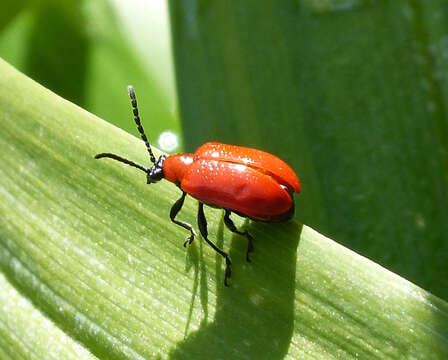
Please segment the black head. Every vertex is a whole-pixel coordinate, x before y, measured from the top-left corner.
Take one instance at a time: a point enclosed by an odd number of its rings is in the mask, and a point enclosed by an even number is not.
[[[149,154],[150,160],[154,165],[149,168],[142,166],[132,161],[117,155],[109,153],[103,153],[95,155],[95,159],[106,158],[110,158],[121,162],[139,169],[143,171],[147,174],[147,184],[149,184],[157,182],[164,178],[163,168],[163,164],[166,158],[165,155],[160,156],[157,162],[154,155],[141,123],[138,110],[137,103],[134,90],[132,86],[128,86],[128,90],[131,101],[133,111],[134,119],[141,137],[145,144]]]
[[[159,158],[156,162],[147,172],[147,184],[155,183],[159,181],[164,178],[163,168],[163,164],[167,156],[163,155],[159,157]]]

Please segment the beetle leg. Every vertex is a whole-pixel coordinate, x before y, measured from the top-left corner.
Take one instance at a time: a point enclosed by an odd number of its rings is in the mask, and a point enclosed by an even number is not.
[[[239,231],[230,217],[231,213],[231,211],[226,209],[225,211],[224,222],[228,229],[232,232],[246,237],[248,241],[248,245],[246,255],[246,260],[250,263],[250,259],[249,254],[254,251],[253,242],[253,238],[246,229],[243,233],[243,231]]]
[[[192,233],[191,234],[184,243],[185,248],[187,244],[191,244],[194,239],[197,235],[193,227],[189,224],[175,219],[175,218],[183,206],[186,195],[185,191],[184,193],[183,191],[181,198],[178,199],[173,205],[170,211],[170,218],[172,222],[190,231]]]
[[[225,258],[226,264],[224,283],[225,286],[229,286],[227,281],[231,276],[231,261],[227,253],[226,253],[220,249],[213,243],[208,239],[207,221],[206,220],[203,208],[203,203],[199,202],[198,211],[198,226],[201,234],[205,241],[219,254]]]

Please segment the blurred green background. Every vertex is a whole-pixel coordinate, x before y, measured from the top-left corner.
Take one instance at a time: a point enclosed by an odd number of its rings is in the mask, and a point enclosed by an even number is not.
[[[133,0],[129,1],[113,0],[73,1],[69,0],[17,1],[5,0],[0,5],[0,56],[26,74],[63,97],[133,134],[138,135],[133,122],[127,90],[129,84],[134,85],[150,140],[157,145],[161,133],[168,129],[179,138],[180,127],[175,94],[167,6],[166,1],[151,1]]]
[[[145,127],[153,144],[171,151],[192,151],[203,142],[212,140],[256,147],[275,153],[287,161],[297,170],[303,184],[303,194],[297,197],[297,219],[439,296],[448,300],[447,185],[448,128],[446,111],[448,62],[448,7],[445,0],[358,0],[214,1],[190,0],[165,2],[160,0],[20,1],[5,0],[0,5],[0,56],[40,83],[91,112],[136,135],[125,88],[129,83],[135,86]],[[161,134],[167,131],[170,147],[160,143]]]

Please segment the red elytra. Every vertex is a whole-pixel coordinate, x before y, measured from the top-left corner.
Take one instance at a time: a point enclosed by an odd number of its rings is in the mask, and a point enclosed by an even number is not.
[[[300,183],[295,173],[284,161],[273,155],[256,149],[219,143],[206,143],[197,149],[194,154],[177,154],[169,156],[165,159],[163,166],[164,178],[179,185],[182,190],[196,199],[208,205],[227,209],[255,220],[268,221],[281,221],[292,216],[291,209],[294,203],[291,195],[295,192],[300,193]]]
[[[231,273],[231,262],[228,254],[220,249],[208,239],[207,223],[203,209],[204,204],[214,207],[225,209],[224,222],[230,231],[245,236],[248,240],[246,259],[250,262],[249,253],[253,251],[253,237],[246,231],[239,231],[230,218],[231,212],[254,220],[267,222],[284,221],[291,219],[294,213],[294,204],[293,193],[300,193],[301,189],[299,179],[293,170],[284,161],[269,153],[251,148],[212,142],[207,143],[198,148],[194,154],[176,154],[168,156],[163,155],[156,161],[140,121],[135,95],[132,85],[128,88],[131,99],[135,121],[142,139],[145,143],[153,166],[149,169],[112,153],[102,153],[95,156],[96,159],[105,158],[111,158],[144,171],[147,175],[147,184],[154,183],[164,178],[176,184],[182,191],[182,196],[173,205],[170,212],[170,218],[172,222],[190,231],[190,235],[183,245],[191,244],[197,234],[191,225],[175,219],[182,206],[187,194],[198,200],[198,226],[205,241],[226,260],[226,267],[224,283],[227,287]]]

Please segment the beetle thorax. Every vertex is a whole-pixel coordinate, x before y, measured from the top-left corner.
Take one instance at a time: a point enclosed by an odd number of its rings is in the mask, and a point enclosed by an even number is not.
[[[167,157],[163,165],[163,170],[165,178],[169,181],[175,183],[180,183],[184,176],[185,172],[192,163],[194,159],[192,154],[175,154]]]

